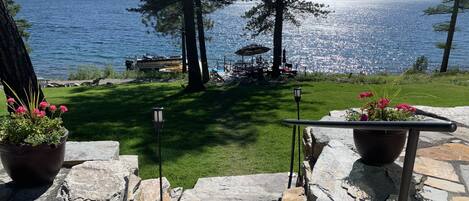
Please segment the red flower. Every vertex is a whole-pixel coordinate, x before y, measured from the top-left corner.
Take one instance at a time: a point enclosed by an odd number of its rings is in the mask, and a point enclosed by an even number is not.
[[[373,96],[373,93],[369,91],[367,92],[362,92],[359,94],[359,98],[361,99],[368,98]]]
[[[416,108],[411,106],[410,105],[405,103],[401,103],[401,104],[396,105],[396,109],[405,111],[410,112],[415,112],[416,110]]]
[[[51,112],[55,112],[57,109],[58,108],[54,105],[50,105],[49,109]]]
[[[380,109],[384,109],[385,108],[389,105],[390,101],[390,100],[386,98],[382,98],[378,100],[378,106]]]
[[[15,99],[10,97],[10,98],[7,99],[7,103],[10,105],[14,104],[16,102]]]
[[[62,105],[58,108],[60,108],[61,113],[64,113],[68,111],[68,108],[66,106]]]
[[[20,115],[25,114],[27,111],[25,107],[21,106],[20,106],[16,109],[16,113]]]
[[[44,110],[45,108],[49,106],[49,104],[47,102],[44,101],[40,102],[39,107],[39,108]]]
[[[366,114],[362,114],[360,118],[360,121],[368,121],[368,116]]]

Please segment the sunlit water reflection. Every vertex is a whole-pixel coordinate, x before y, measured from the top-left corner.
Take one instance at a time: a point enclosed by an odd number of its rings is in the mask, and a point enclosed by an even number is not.
[[[284,28],[284,44],[289,62],[311,71],[330,72],[362,72],[366,73],[383,72],[398,72],[409,67],[417,56],[424,55],[429,57],[432,68],[437,67],[441,61],[442,50],[435,48],[435,43],[445,40],[446,34],[432,32],[432,24],[449,20],[449,16],[423,16],[422,10],[439,2],[438,0],[411,1],[407,0],[334,0],[326,2],[334,12],[326,19],[307,18],[299,28],[286,24]],[[78,1],[66,0],[17,0],[23,7],[22,15],[31,21],[33,25],[30,42],[33,51],[31,56],[38,75],[46,77],[66,77],[69,71],[82,64],[91,64],[101,66],[110,64],[123,71],[125,57],[147,53],[163,55],[179,55],[178,40],[154,34],[147,34],[148,29],[141,24],[139,14],[129,13],[124,9],[137,5],[139,1],[119,0],[82,0]],[[209,15],[215,22],[215,27],[206,34],[212,39],[206,44],[211,65],[215,65],[217,60],[221,61],[225,55],[229,59],[236,60],[241,58],[235,56],[233,52],[245,45],[255,42],[271,47],[272,43],[272,36],[262,36],[252,39],[243,28],[246,21],[239,16],[257,2],[240,2]],[[469,26],[461,26],[469,21],[469,13],[462,13],[459,17],[459,29],[455,37],[456,49],[452,51],[450,64],[454,66],[469,67]],[[270,57],[271,52],[265,56]]]

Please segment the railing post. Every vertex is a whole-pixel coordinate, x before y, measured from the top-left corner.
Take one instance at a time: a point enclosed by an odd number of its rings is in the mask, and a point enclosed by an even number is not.
[[[291,153],[290,170],[289,175],[288,188],[288,190],[291,186],[293,174],[294,160],[295,154],[294,156],[295,148],[295,143],[296,129],[296,125],[294,125],[293,128],[291,149]]]
[[[418,144],[419,136],[420,131],[412,129],[409,130],[409,135],[407,141],[407,145],[405,155],[403,170],[401,178],[401,182],[400,186],[399,197],[398,201],[407,201],[409,192],[410,185],[411,183],[414,165]]]

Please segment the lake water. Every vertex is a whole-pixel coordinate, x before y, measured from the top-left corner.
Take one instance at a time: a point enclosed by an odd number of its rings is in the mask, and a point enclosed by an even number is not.
[[[442,50],[435,48],[435,43],[446,39],[446,34],[432,32],[432,24],[449,20],[449,16],[424,16],[422,10],[429,6],[437,4],[440,0],[330,0],[326,2],[334,12],[326,19],[307,18],[303,20],[303,26],[299,28],[286,24],[284,28],[284,44],[289,62],[312,71],[331,72],[399,72],[411,65],[417,56],[424,55],[429,58],[432,67],[438,67],[442,56]],[[141,24],[140,14],[127,12],[126,8],[135,7],[140,1],[132,0],[16,0],[24,7],[19,16],[27,18],[33,25],[29,42],[33,50],[31,57],[38,75],[50,78],[65,78],[70,71],[81,65],[90,65],[102,66],[110,64],[119,70],[125,70],[124,61],[126,57],[151,53],[161,55],[177,55],[181,52],[177,46],[178,40],[147,32],[152,30]],[[232,53],[244,45],[256,42],[271,47],[272,43],[272,36],[263,36],[252,39],[243,29],[245,22],[240,16],[257,2],[240,2],[209,15],[215,22],[215,27],[206,34],[212,39],[206,44],[211,66],[216,64],[217,59],[222,60],[224,56],[230,59],[240,59]],[[460,26],[469,22],[469,12],[459,15],[459,30],[455,36],[456,49],[452,51],[450,64],[454,66],[469,67],[469,26]],[[271,56],[268,52],[267,57]]]

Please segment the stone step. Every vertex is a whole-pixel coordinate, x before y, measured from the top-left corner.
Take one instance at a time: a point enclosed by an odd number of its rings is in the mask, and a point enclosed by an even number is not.
[[[80,142],[68,141],[66,144],[64,164],[62,165],[65,167],[71,167],[82,163],[86,161],[96,161],[119,160],[119,142],[115,141],[92,141]]]
[[[263,174],[247,175],[237,176],[217,177],[199,178],[193,189],[191,189],[184,191],[180,201],[260,201],[278,201],[282,194],[287,189],[288,177],[288,173],[274,173],[270,174]],[[296,177],[292,179],[294,184]]]

